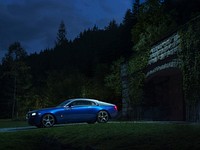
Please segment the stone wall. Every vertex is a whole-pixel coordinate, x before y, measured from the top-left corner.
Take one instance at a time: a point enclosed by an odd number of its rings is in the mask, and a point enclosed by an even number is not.
[[[128,76],[127,65],[128,64],[124,63],[121,65],[121,77],[122,93],[122,115],[123,117],[127,117],[128,116],[129,102],[130,104],[129,91]]]
[[[148,77],[153,74],[164,69],[175,67],[178,67],[179,61],[176,57],[177,54],[180,50],[181,52],[180,43],[180,36],[177,34],[179,33],[174,33],[174,34],[163,40],[152,46],[151,50],[150,51],[150,56],[148,62],[148,70],[146,74],[146,77]]]
[[[147,66],[145,71],[146,75],[145,90],[144,88],[145,93],[143,105],[139,107],[139,111],[136,109],[131,109],[130,103],[129,86],[129,78],[132,75],[128,75],[127,68],[127,64],[123,63],[121,66],[122,95],[122,116],[135,116],[130,114],[135,114],[141,111],[141,119],[144,120],[184,120],[184,113],[185,113],[183,100],[182,93],[182,76],[181,72],[179,68],[180,61],[178,59],[177,54],[181,51],[180,44],[180,37],[178,33],[174,33],[169,36],[162,40],[161,40],[153,45],[150,51],[150,55]],[[130,119],[134,120],[137,118],[132,118]]]

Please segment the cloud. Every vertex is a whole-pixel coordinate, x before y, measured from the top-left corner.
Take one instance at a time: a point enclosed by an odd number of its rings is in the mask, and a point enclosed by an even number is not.
[[[110,21],[114,19],[118,22],[122,20],[125,13],[128,8],[131,8],[131,0],[66,0],[22,0],[18,1],[14,0],[9,0],[5,1],[0,1],[0,21],[1,19],[0,28],[0,51],[6,50],[9,46],[11,44],[16,41],[19,41],[29,53],[34,52],[38,52],[46,48],[50,48],[54,46],[55,41],[58,28],[62,19],[65,24],[67,32],[67,39],[74,39],[81,32],[85,29],[91,28],[95,25],[101,28],[105,27]]]

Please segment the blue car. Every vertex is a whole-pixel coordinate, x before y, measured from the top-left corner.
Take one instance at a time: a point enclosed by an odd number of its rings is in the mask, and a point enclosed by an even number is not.
[[[109,103],[93,99],[78,98],[76,99],[70,99],[63,102],[56,107],[37,110],[31,111],[27,113],[27,119],[29,124],[35,126],[39,128],[44,127],[51,127],[55,124],[74,123],[86,122],[90,124],[95,123],[96,121],[100,123],[104,123],[108,122],[109,119],[116,117],[118,112],[117,107],[116,105]]]

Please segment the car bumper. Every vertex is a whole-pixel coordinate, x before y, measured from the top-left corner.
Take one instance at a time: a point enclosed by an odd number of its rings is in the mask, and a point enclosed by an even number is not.
[[[28,124],[33,126],[37,126],[41,124],[41,118],[38,116],[33,116],[35,117],[31,117],[27,118],[27,120]]]

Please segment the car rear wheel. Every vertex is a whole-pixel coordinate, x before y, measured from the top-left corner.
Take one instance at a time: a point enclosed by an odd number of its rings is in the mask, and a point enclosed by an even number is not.
[[[109,118],[109,115],[107,111],[99,111],[97,117],[97,122],[101,123],[105,123],[108,122]]]
[[[52,127],[55,123],[55,119],[53,115],[51,114],[45,114],[42,118],[42,119],[41,123],[43,127]]]

